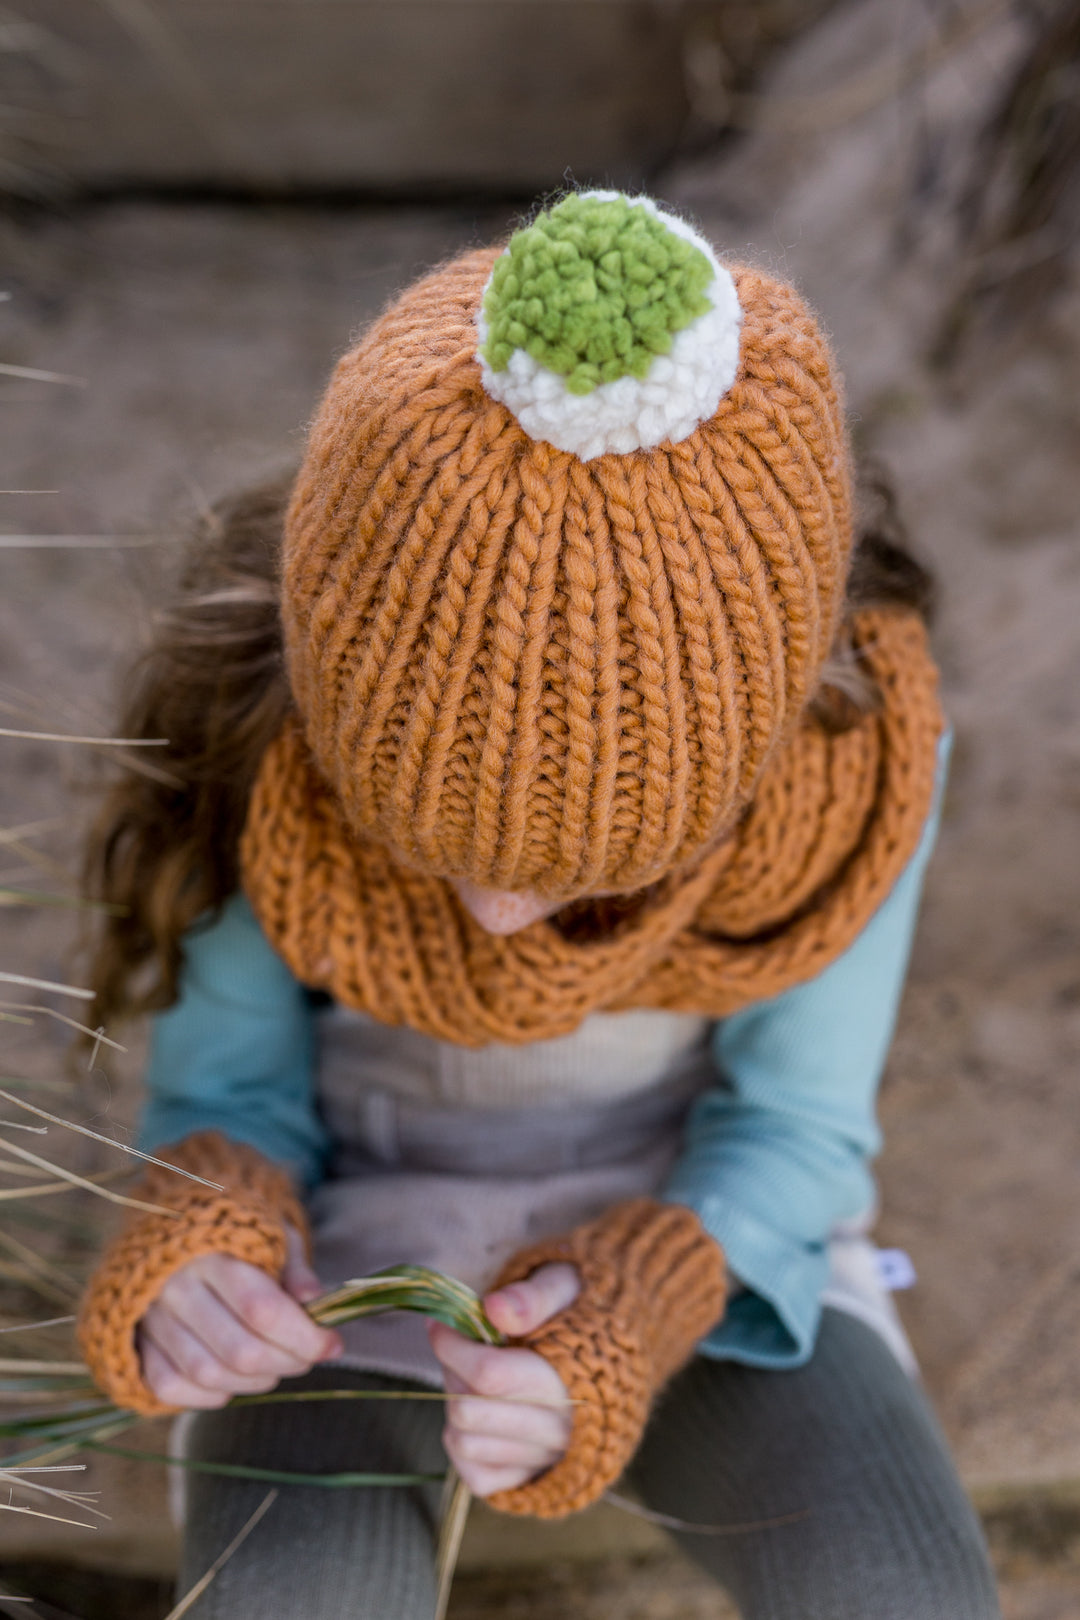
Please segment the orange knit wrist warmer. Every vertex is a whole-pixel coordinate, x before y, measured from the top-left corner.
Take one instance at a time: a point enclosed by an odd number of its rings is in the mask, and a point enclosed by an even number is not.
[[[80,1347],[98,1386],[117,1404],[149,1416],[174,1410],[158,1400],[143,1380],[135,1338],[136,1326],[172,1274],[199,1255],[222,1252],[279,1276],[286,1260],[286,1221],[306,1235],[306,1218],[287,1174],[248,1145],[231,1142],[217,1132],[201,1132],[162,1152],[159,1157],[222,1187],[220,1192],[153,1165],[136,1192],[143,1201],[161,1206],[161,1213],[135,1211],[105,1253],[91,1281],[81,1307],[78,1326]]]
[[[576,1404],[569,1447],[563,1458],[535,1481],[488,1497],[491,1507],[511,1513],[558,1519],[595,1501],[620,1475],[640,1442],[653,1396],[692,1354],[695,1344],[719,1321],[725,1303],[725,1266],[722,1252],[689,1208],[642,1198],[620,1204],[560,1239],[540,1243],[516,1254],[503,1270],[496,1287],[523,1279],[545,1262],[568,1261],[578,1268],[582,1287],[572,1306],[518,1342],[542,1354],[557,1370]]]

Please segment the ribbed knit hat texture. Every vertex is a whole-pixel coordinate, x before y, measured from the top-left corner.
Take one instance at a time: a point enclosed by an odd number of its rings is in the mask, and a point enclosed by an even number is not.
[[[567,198],[498,250],[470,252],[425,277],[396,300],[337,366],[314,427],[286,526],[282,608],[291,684],[307,741],[351,828],[431,874],[556,898],[643,887],[711,842],[747,805],[764,765],[813,692],[836,629],[851,538],[848,459],[836,378],[824,337],[794,290],[758,270],[722,266],[693,230],[643,200],[604,193]]]

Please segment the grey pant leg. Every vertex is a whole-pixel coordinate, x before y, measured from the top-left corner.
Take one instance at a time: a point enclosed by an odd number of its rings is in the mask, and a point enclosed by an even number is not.
[[[698,1357],[671,1383],[653,1417],[631,1473],[648,1507],[694,1524],[737,1525],[799,1514],[791,1523],[726,1537],[675,1532],[682,1549],[727,1588],[746,1620],[1001,1620],[981,1527],[963,1491],[930,1404],[872,1329],[841,1312],[826,1310],[816,1351],[807,1366],[789,1371],[760,1370]]]
[[[439,1487],[332,1488],[282,1485],[270,1509],[189,1612],[190,1620],[423,1620],[434,1612],[435,1592],[433,1554]],[[192,1427],[187,1454],[194,1459],[298,1472],[440,1473],[447,1465],[440,1438],[443,1421],[442,1403],[356,1400],[235,1407],[199,1415]],[[190,1472],[187,1477],[187,1512],[179,1591],[186,1593],[226,1547],[273,1487],[267,1483]],[[409,1386],[373,1375],[322,1368],[300,1379],[284,1381],[282,1390]]]

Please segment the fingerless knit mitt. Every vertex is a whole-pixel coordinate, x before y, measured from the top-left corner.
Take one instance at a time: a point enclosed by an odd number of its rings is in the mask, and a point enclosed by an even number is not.
[[[722,1316],[725,1300],[725,1265],[722,1251],[688,1207],[639,1198],[618,1205],[562,1238],[540,1243],[516,1254],[498,1277],[496,1288],[521,1280],[546,1262],[568,1261],[578,1268],[582,1288],[574,1303],[548,1323],[515,1341],[541,1354],[554,1366],[576,1404],[569,1448],[560,1461],[534,1481],[489,1496],[489,1505],[504,1512],[554,1519],[567,1515],[595,1501],[620,1475],[640,1442],[652,1400],[660,1388],[689,1358],[698,1342]]]
[[[78,1333],[81,1350],[100,1389],[117,1404],[147,1416],[176,1410],[159,1401],[143,1380],[135,1339],[136,1325],[174,1272],[198,1256],[216,1252],[246,1261],[279,1278],[287,1258],[286,1221],[306,1235],[307,1221],[287,1173],[244,1144],[232,1142],[217,1132],[200,1132],[161,1152],[159,1157],[223,1188],[220,1192],[153,1164],[134,1195],[161,1208],[161,1213],[135,1211],[106,1251],[90,1283],[80,1311]]]

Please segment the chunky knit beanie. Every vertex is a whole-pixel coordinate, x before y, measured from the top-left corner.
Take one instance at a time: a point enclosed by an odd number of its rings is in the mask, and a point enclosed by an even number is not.
[[[305,739],[353,834],[385,846],[404,865],[493,888],[535,891],[551,899],[640,888],[685,862],[738,819],[766,764],[812,694],[836,628],[851,538],[848,459],[831,356],[813,319],[792,289],[756,270],[723,265],[693,228],[644,199],[599,191],[565,197],[497,251],[469,252],[407,290],[338,364],[315,425],[287,521],[282,602],[290,677]]]

